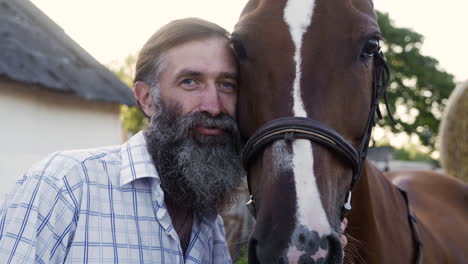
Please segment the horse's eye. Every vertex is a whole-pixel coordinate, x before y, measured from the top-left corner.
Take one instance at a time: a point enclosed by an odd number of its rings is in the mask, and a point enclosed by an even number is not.
[[[362,56],[368,57],[372,57],[375,53],[379,52],[380,50],[379,40],[375,38],[373,39],[368,40],[364,47],[362,52]]]

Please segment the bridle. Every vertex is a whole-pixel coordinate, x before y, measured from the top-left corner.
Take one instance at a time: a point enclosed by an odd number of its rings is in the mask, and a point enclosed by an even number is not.
[[[248,140],[243,150],[242,155],[243,165],[246,171],[253,160],[266,147],[276,141],[283,140],[290,143],[297,139],[306,139],[330,149],[349,163],[353,171],[352,180],[344,204],[341,209],[341,221],[351,210],[351,199],[353,191],[360,179],[362,170],[367,154],[368,147],[373,127],[376,125],[376,114],[379,119],[383,119],[379,106],[380,99],[383,97],[388,115],[392,122],[396,123],[389,108],[387,96],[387,89],[390,79],[390,70],[383,53],[380,49],[372,55],[374,57],[372,91],[372,100],[366,126],[360,143],[358,149],[354,148],[347,140],[334,130],[319,122],[308,118],[298,117],[284,117],[273,120],[267,123],[255,132]],[[421,264],[423,260],[422,247],[423,247],[417,227],[417,223],[416,218],[411,208],[407,194],[404,190],[399,189],[406,203],[409,222],[416,248],[416,254],[415,263]],[[247,174],[247,180],[250,196],[250,200],[246,205],[255,219],[256,216],[256,209],[255,202],[251,187],[249,174]]]
[[[306,139],[331,149],[349,163],[353,170],[352,181],[343,206],[341,210],[341,220],[351,211],[351,199],[352,193],[360,178],[362,169],[365,161],[372,130],[376,123],[376,114],[380,120],[382,116],[379,106],[380,99],[383,95],[389,117],[394,122],[393,118],[389,109],[386,91],[390,78],[390,70],[385,60],[383,52],[379,50],[372,54],[374,58],[372,90],[372,100],[366,127],[358,149],[354,148],[347,140],[334,130],[319,122],[308,118],[298,117],[284,117],[273,120],[267,123],[255,132],[248,140],[243,150],[242,154],[243,166],[247,170],[252,160],[267,146],[278,140],[284,140],[287,142],[291,142],[297,139]],[[250,201],[246,204],[253,216],[256,217],[256,210],[254,197],[251,189],[249,176],[247,176],[248,185],[250,196]]]

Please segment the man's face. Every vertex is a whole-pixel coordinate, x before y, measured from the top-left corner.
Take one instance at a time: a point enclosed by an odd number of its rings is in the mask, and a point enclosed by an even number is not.
[[[159,80],[160,94],[160,98],[164,104],[176,104],[180,105],[183,116],[197,112],[204,112],[213,117],[223,113],[235,119],[235,109],[237,97],[237,70],[236,63],[231,50],[227,39],[219,37],[213,37],[203,40],[192,41],[175,47],[167,51],[164,58],[163,67]],[[196,127],[195,132],[205,135],[218,135],[222,133],[222,130],[205,127]]]
[[[161,178],[161,187],[169,200],[178,207],[187,207],[201,214],[215,214],[224,209],[234,198],[242,183],[243,172],[240,159],[241,143],[238,127],[234,119],[237,92],[236,65],[226,39],[218,37],[199,41],[193,41],[173,48],[166,52],[161,66],[162,70],[159,77],[159,96],[154,100],[155,111],[152,115],[150,124],[145,130],[147,147]]]

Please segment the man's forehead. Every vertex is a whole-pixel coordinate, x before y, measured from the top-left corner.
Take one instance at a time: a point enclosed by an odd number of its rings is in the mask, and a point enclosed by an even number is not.
[[[228,38],[216,36],[212,36],[214,37],[210,37],[204,38],[191,40],[181,43],[178,44],[167,49],[164,53],[172,53],[177,52],[177,50],[194,48],[201,46],[205,47],[205,49],[200,49],[197,51],[201,52],[205,51],[207,49],[212,48],[215,44],[221,46],[228,48],[230,47],[230,41]]]
[[[170,49],[163,55],[164,59],[165,68],[169,70],[174,74],[179,75],[189,75],[193,76],[197,75],[212,74],[219,75],[224,77],[237,78],[237,64],[232,50],[227,39],[216,37],[218,38],[213,38],[196,41],[191,41]]]

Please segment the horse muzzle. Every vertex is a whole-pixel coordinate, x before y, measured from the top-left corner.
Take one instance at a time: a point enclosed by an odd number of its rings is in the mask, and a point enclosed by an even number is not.
[[[249,242],[249,250],[248,263],[252,264],[277,263],[278,264],[341,264],[343,261],[343,248],[338,235],[334,233],[320,237],[316,231],[310,231],[312,232],[298,234],[294,234],[289,248],[274,252],[270,250],[268,254],[262,250],[262,245],[253,237]],[[280,251],[284,252],[278,256],[274,256],[275,253]]]

